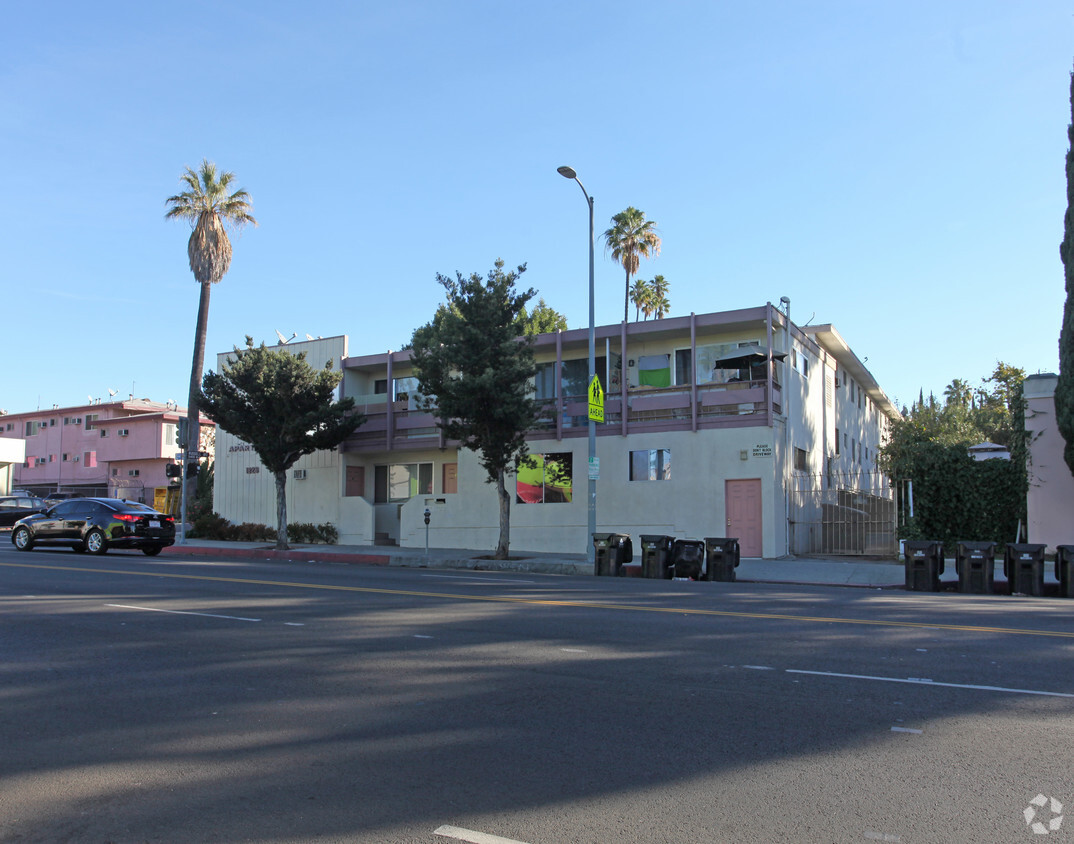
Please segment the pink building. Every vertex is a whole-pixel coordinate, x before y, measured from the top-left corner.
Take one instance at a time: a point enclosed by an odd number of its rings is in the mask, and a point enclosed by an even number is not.
[[[121,498],[159,505],[172,482],[166,473],[166,466],[177,464],[177,424],[185,414],[185,409],[144,399],[104,403],[98,401],[81,406],[3,415],[0,419],[0,436],[25,441],[25,460],[13,467],[12,487],[27,489],[42,495],[59,491]],[[213,422],[202,417],[203,441],[212,440]]]

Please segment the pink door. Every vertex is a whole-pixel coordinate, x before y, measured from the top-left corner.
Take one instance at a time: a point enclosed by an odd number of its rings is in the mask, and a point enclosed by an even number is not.
[[[725,485],[726,515],[727,530],[726,536],[738,539],[741,557],[762,557],[762,499],[760,478],[747,480],[726,480]]]

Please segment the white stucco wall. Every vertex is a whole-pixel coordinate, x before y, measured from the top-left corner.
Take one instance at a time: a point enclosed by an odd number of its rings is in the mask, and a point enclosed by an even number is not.
[[[25,460],[25,440],[8,437],[0,439],[0,494],[8,494],[12,488],[13,466],[22,464]]]

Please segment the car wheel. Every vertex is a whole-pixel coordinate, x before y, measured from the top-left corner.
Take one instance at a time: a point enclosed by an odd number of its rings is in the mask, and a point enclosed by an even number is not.
[[[12,542],[16,549],[22,551],[28,551],[32,549],[33,545],[33,541],[29,530],[25,527],[17,527],[12,535]]]
[[[163,546],[156,545],[152,546],[146,546],[142,548],[143,553],[148,556],[155,556],[160,554]]]
[[[92,554],[99,555],[106,553],[107,549],[107,540],[104,534],[101,530],[94,528],[86,536],[84,540],[84,549]]]

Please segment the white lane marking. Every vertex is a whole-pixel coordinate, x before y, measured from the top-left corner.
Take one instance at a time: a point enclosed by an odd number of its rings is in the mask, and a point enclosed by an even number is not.
[[[769,666],[757,665],[743,665],[742,667],[746,669],[755,670],[768,671],[775,669]]]
[[[261,622],[260,618],[248,618],[195,612],[170,610],[155,608],[113,604],[107,604],[106,606],[117,608],[123,608],[135,610],[199,616],[231,620],[235,620],[249,622]]]
[[[892,732],[897,732],[915,734],[923,734],[923,731],[919,729],[915,729],[896,726],[892,726],[891,729]]]
[[[286,622],[285,622],[285,626],[295,626],[297,627],[306,625],[304,623]]]
[[[424,639],[433,639],[434,637],[430,635],[414,634],[413,638]]]
[[[582,649],[572,648],[561,648],[560,650],[564,652],[573,653],[586,653],[586,650]]]
[[[476,844],[526,844],[516,840],[448,825],[443,825],[434,831],[434,835],[438,835]]]
[[[504,584],[506,579],[500,578],[494,578],[460,575],[424,574],[421,576],[431,578],[452,579]],[[510,579],[512,580],[506,581],[510,584],[523,583],[535,583],[535,581]]]
[[[919,678],[898,678],[840,673],[790,669],[785,669],[788,673],[887,682],[945,687],[978,690],[1070,698],[1074,698],[1074,694],[983,685],[948,683]]]

